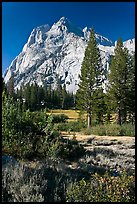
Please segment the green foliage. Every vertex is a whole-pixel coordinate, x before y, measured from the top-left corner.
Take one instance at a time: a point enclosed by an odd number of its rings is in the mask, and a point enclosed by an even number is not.
[[[82,129],[86,127],[86,125],[84,121],[79,121],[81,122],[77,121],[79,122],[75,121],[77,122],[71,122],[70,120],[70,122],[63,124],[63,123],[58,125],[57,128],[58,126],[58,130],[62,131],[66,131],[71,132],[71,131],[74,132],[78,132],[82,130]]]
[[[70,160],[74,160],[84,155],[85,151],[82,145],[81,145],[76,141],[71,141],[67,139],[65,139],[61,136],[60,136],[58,131],[56,130],[57,128],[58,127],[53,124],[53,117],[52,115],[48,117],[48,122],[46,127],[45,128],[45,135],[41,138],[37,148],[38,153],[42,156],[45,157],[52,157],[56,158],[60,157],[64,159]]]
[[[30,111],[23,112],[20,108],[20,101],[16,102],[10,95],[6,95],[4,91],[2,94],[2,141],[2,145],[3,151],[19,157],[27,157],[32,155],[35,151],[35,140],[36,136],[39,132],[39,126],[34,123]]]
[[[53,115],[53,121],[51,122],[56,123],[64,123],[68,120],[66,119],[69,119],[67,115],[63,114],[56,114],[58,115]]]
[[[3,104],[2,119],[3,147],[3,151],[11,154],[15,156],[23,158],[32,159],[35,157],[55,157],[53,158],[61,157],[65,159],[75,159],[75,156],[78,157],[82,156],[81,152],[85,149],[77,143],[79,142],[72,143],[67,140],[67,141],[60,136],[58,131],[55,125],[54,126],[55,119],[52,115],[47,117],[46,112],[30,112],[29,110],[22,112],[19,107],[18,102],[14,101],[14,100],[11,96],[7,96],[4,91],[2,100]],[[57,119],[63,122],[68,118],[64,115],[60,115]]]
[[[46,81],[43,88],[41,85],[40,87],[36,84],[31,84],[33,85],[28,84],[23,87],[21,87],[21,89],[17,91],[16,95],[17,99],[19,99],[24,98],[25,100],[24,105],[26,109],[31,109],[29,110],[34,111],[46,108],[51,108],[49,109],[57,108],[61,108],[63,109],[70,108],[74,107],[74,96],[68,92],[66,91],[66,87],[64,84],[63,89],[61,84],[59,84],[57,85],[57,89],[53,90],[51,84],[47,85]],[[60,83],[59,81],[58,83]]]
[[[96,103],[98,103],[97,98],[98,98],[98,94],[97,93],[96,98],[94,93],[95,91],[95,90],[101,87],[102,81],[101,74],[102,76],[103,72],[100,55],[99,50],[97,46],[96,38],[95,37],[94,31],[92,28],[90,35],[90,37],[88,45],[86,49],[84,59],[82,63],[80,79],[79,88],[76,94],[76,100],[77,108],[80,109],[84,110],[87,112],[88,116],[88,128],[91,124],[91,114],[93,110],[93,104],[96,100]]]
[[[103,93],[103,89],[101,88],[97,90],[95,90],[94,94],[94,98],[97,100],[93,101],[93,109],[92,118],[94,115],[96,119],[95,123],[96,121],[96,124],[103,124],[104,122],[104,118],[105,120],[104,116],[107,112],[107,106],[106,99],[106,95],[107,94]]]
[[[108,76],[109,84],[109,85],[108,95],[112,103],[110,103],[113,108],[114,111],[118,113],[117,123],[121,125],[122,124],[126,122],[127,114],[130,109],[129,107],[131,107],[130,105],[132,100],[133,100],[132,105],[132,112],[136,111],[135,110],[134,108],[135,94],[135,68],[133,60],[131,60],[131,56],[129,54],[127,49],[123,47],[123,44],[121,39],[117,40],[117,45],[115,49],[115,54],[113,58],[112,59],[110,66],[110,72]],[[131,81],[132,78],[132,83]]]
[[[61,157],[62,158],[66,160],[75,161],[79,158],[83,156],[85,154],[85,150],[83,146],[82,145],[77,142],[79,141],[74,140],[62,139],[62,140],[59,147],[60,148],[60,152],[59,154]]]
[[[16,130],[17,126],[18,128],[18,123],[20,123],[21,119],[21,112],[19,108],[19,104],[17,102],[15,105],[14,99],[9,95],[4,92],[6,91],[3,91],[2,96],[2,137],[3,135],[2,139],[3,145],[7,145],[9,149],[11,146],[12,148],[13,143],[16,141],[19,136],[19,135]]]
[[[123,172],[120,176],[115,177],[111,176],[107,173],[106,173],[102,176],[96,173],[87,181],[84,178],[81,180],[72,184],[68,189],[67,194],[67,202],[135,202],[135,177],[133,176],[128,176],[127,173]]]
[[[84,130],[85,135],[86,134],[90,134],[89,135],[91,134],[103,136],[103,135],[114,136],[135,136],[135,125],[134,125],[130,123],[125,124],[127,123],[121,125],[121,126],[117,124],[112,124],[98,125],[88,129]]]
[[[30,119],[38,129],[40,131],[42,131],[45,127],[47,125],[47,121],[48,115],[47,116],[46,111],[39,111],[31,112],[27,110],[24,114],[27,114],[29,115],[29,118],[27,119]],[[27,115],[25,116],[28,117]]]

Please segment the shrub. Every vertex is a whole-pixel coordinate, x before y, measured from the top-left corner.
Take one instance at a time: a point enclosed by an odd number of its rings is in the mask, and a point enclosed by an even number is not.
[[[65,197],[66,187],[68,184],[70,179],[63,170],[60,173],[58,170],[58,165],[61,165],[64,169],[64,165],[62,163],[60,164],[60,160],[57,161],[53,160],[44,160],[44,163],[39,162],[37,163],[38,167],[34,168],[29,168],[26,164],[24,165],[20,165],[13,168],[3,168],[2,171],[2,202],[61,202],[65,201]]]
[[[25,179],[25,168],[20,166],[16,167],[16,168],[11,167],[9,168],[3,169],[2,174],[2,201],[5,202],[15,202],[32,201],[30,202],[37,201],[43,201],[42,196],[38,195],[38,191],[40,190],[38,184],[36,187],[36,180],[37,175],[34,174],[32,178],[28,179]],[[34,197],[34,193],[35,191],[36,195]]]
[[[121,126],[117,124],[107,124],[105,125],[100,125],[94,126],[89,129],[84,130],[84,133],[87,134],[93,134],[103,136],[103,135],[114,136],[135,136],[135,126],[131,124],[122,124]]]
[[[72,132],[70,131],[74,132],[78,132],[82,130],[84,127],[85,129],[85,122],[70,122],[63,124],[59,124],[58,127],[59,130],[61,131],[65,131]]]
[[[101,136],[106,135],[106,130],[104,125],[96,125],[98,126],[94,126],[90,128],[85,129],[84,132],[85,134],[90,135],[90,134],[99,135]]]
[[[53,117],[53,121],[51,122],[56,123],[64,123],[68,120],[66,119],[69,119],[67,115],[63,114],[60,114],[56,115],[52,115]]]
[[[30,112],[30,116],[31,120],[34,124],[39,130],[40,131],[41,131],[45,128],[47,124],[47,120],[48,116],[46,113],[46,111],[37,111],[33,112]]]
[[[59,147],[60,151],[59,150],[59,155],[61,158],[69,160],[74,161],[81,157],[85,154],[85,150],[83,146],[82,145],[77,142],[79,141],[74,140],[70,140],[62,138],[61,140],[62,140]]]
[[[75,182],[68,187],[67,194],[66,199],[67,197],[67,202],[135,202],[135,182],[134,184],[135,177],[133,176],[129,176],[124,172],[119,176],[115,177],[111,176],[107,173],[104,174],[104,176],[100,176],[100,175],[96,173],[87,181],[83,178],[83,179],[77,182]]]
[[[9,153],[17,157],[31,159],[35,157],[62,157],[67,159],[73,158],[72,154],[75,154],[75,150],[78,153],[77,156],[81,156],[81,152],[83,151],[83,147],[78,144],[70,144],[70,142],[66,142],[59,134],[59,133],[54,125],[55,120],[54,116],[49,116],[47,117],[45,113],[40,113],[30,112],[29,110],[22,112],[18,109],[18,105],[11,97],[7,98],[7,96],[3,94],[3,124],[2,128],[3,134],[3,148],[4,152],[8,150],[9,151],[5,153]],[[65,122],[67,117],[63,115],[59,115],[60,121]]]
[[[55,127],[52,121],[53,121],[53,117],[52,115],[48,117],[47,121],[47,125],[45,128],[45,134],[41,137],[40,137],[38,142],[37,145],[37,154],[41,157],[52,157],[57,158],[59,157],[64,159],[73,160],[80,157],[84,155],[85,151],[83,146],[78,143],[78,141],[71,141],[62,137],[56,129],[56,125]]]
[[[124,124],[121,126],[121,130],[123,134],[123,135],[128,136],[135,136],[135,125],[134,125],[130,123],[126,123],[128,124]]]

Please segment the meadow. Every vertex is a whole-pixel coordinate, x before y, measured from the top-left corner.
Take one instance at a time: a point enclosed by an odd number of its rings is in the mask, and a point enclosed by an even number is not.
[[[64,110],[36,111],[32,112],[28,110],[24,111],[21,111],[16,103],[9,97],[3,94],[3,112],[2,129],[3,133],[2,150],[2,201],[5,202],[87,202],[109,202],[107,201],[116,202],[134,202],[135,198],[135,184],[134,182],[135,176],[134,172],[135,168],[135,154],[134,137],[128,137],[128,140],[117,139],[111,136],[112,140],[107,140],[103,134],[108,133],[112,134],[112,130],[118,138],[121,133],[124,139],[125,130],[127,130],[127,125],[125,128],[117,126],[117,124],[104,124],[103,126],[97,125],[87,130],[85,121],[86,117],[85,113],[80,114],[80,112],[76,110]],[[134,125],[130,125],[128,134],[134,130]],[[121,129],[118,128],[123,128],[122,132],[118,133]],[[102,136],[98,136],[100,133]]]
[[[68,116],[68,122],[72,122],[77,121],[80,115],[79,116],[80,112],[79,110],[73,110],[71,109],[69,110],[55,109],[53,110],[48,111],[47,115],[48,114],[58,115],[63,114],[64,114]],[[86,114],[85,111],[82,115],[82,118],[85,119],[86,118]]]

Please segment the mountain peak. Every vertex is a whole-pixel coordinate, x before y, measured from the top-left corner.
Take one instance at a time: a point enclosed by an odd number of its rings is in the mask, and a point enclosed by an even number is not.
[[[62,85],[66,83],[66,90],[70,92],[76,93],[78,86],[79,80],[79,76],[82,62],[84,57],[84,53],[88,43],[90,33],[90,29],[86,27],[82,30],[70,22],[67,18],[63,16],[55,23],[50,28],[48,25],[44,25],[34,28],[31,33],[26,44],[24,45],[23,50],[12,62],[6,71],[4,75],[4,80],[6,84],[10,79],[12,72],[14,73],[15,89],[20,89],[20,87],[29,83],[36,83],[40,86],[46,82],[48,87],[50,83],[54,89],[56,87],[59,80]],[[105,69],[109,69],[110,56],[114,54],[114,46],[112,46],[112,42],[110,40],[95,32],[96,39],[100,50],[103,67]],[[124,45],[132,51],[136,50],[135,49],[135,39],[124,42]]]
[[[73,24],[71,22],[68,18],[64,17],[61,17],[58,22],[53,25],[53,27],[55,27],[64,28],[61,30],[64,30],[70,33],[73,33],[81,37],[83,37],[83,31],[79,28]]]
[[[67,18],[63,16],[63,17],[60,18],[59,22],[66,23],[66,22],[70,22]]]

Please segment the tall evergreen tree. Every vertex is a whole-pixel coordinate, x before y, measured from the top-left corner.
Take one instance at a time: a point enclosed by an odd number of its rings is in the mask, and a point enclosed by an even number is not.
[[[93,112],[96,116],[96,123],[99,124],[103,124],[104,120],[104,115],[106,114],[107,110],[107,105],[105,100],[106,96],[105,98],[105,93],[103,92],[103,88],[101,88],[97,89],[94,93],[94,98],[96,98],[96,99],[93,103]]]
[[[10,79],[7,85],[7,89],[10,95],[13,97],[15,96],[14,83],[14,73],[12,72]]]
[[[98,49],[94,31],[92,28],[90,35],[90,37],[88,45],[85,51],[85,54],[84,59],[82,63],[80,79],[79,88],[77,92],[76,101],[78,109],[79,108],[86,111],[87,113],[87,127],[89,128],[91,125],[91,117],[93,105],[94,101],[96,100],[95,95],[94,93],[96,89],[100,88],[102,84],[102,77],[103,71],[102,67],[100,54],[99,49]]]
[[[37,106],[37,100],[38,102],[37,95],[37,88],[36,84],[32,84],[31,87],[30,101],[30,104],[31,110],[35,110]]]
[[[25,100],[25,107],[26,109],[30,109],[31,105],[30,97],[31,95],[31,88],[29,84],[28,83],[25,87],[24,85],[24,89],[23,93],[24,91],[23,95]]]
[[[130,120],[131,118],[132,123],[135,122],[135,52],[133,55],[129,55],[128,70],[128,76],[127,80],[128,90],[127,108],[127,109],[129,116]]]
[[[7,93],[7,88],[4,81],[4,78],[2,76],[2,91],[6,91],[4,92]]]
[[[64,83],[62,90],[62,100],[61,107],[62,109],[66,108],[66,104],[67,94],[66,89],[66,85]]]
[[[108,77],[109,81],[109,94],[113,103],[113,107],[115,111],[117,114],[117,123],[121,125],[123,123],[126,121],[127,111],[127,107],[128,89],[128,85],[127,81],[129,72],[128,68],[128,64],[129,58],[128,51],[127,49],[123,47],[123,44],[121,39],[120,38],[117,42],[117,44],[115,50],[114,49],[115,54],[113,58],[112,59],[110,66],[110,73]]]

